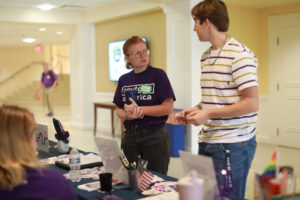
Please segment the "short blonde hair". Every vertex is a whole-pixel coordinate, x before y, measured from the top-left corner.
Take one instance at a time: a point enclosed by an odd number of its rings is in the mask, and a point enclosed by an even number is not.
[[[0,189],[7,189],[11,190],[15,187],[23,183],[26,178],[26,168],[40,168],[41,166],[38,159],[36,155],[36,150],[33,144],[32,145],[32,140],[35,128],[35,121],[33,116],[30,112],[25,109],[14,106],[3,105],[5,106],[0,107],[0,174]]]

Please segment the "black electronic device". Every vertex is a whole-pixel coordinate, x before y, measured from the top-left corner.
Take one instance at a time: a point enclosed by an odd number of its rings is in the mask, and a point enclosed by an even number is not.
[[[64,129],[60,121],[54,118],[53,117],[53,121],[54,127],[57,133],[55,134],[55,138],[58,140],[62,140],[67,144],[69,143],[69,139],[68,141],[69,136],[69,132],[64,130]]]

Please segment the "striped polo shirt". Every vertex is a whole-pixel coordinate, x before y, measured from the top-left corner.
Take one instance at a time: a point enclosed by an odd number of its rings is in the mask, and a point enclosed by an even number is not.
[[[210,48],[205,52],[203,54],[201,60],[201,79],[202,101],[202,105],[203,109],[216,109],[231,105],[241,100],[241,91],[246,88],[258,86],[257,75],[257,60],[255,56],[247,47],[231,37],[231,38],[224,46],[221,52],[219,53],[220,49],[216,50],[210,50]],[[256,133],[256,128],[257,112],[235,117],[213,118],[203,124],[203,128],[199,135],[199,142],[216,143],[232,143],[246,141],[252,138]]]

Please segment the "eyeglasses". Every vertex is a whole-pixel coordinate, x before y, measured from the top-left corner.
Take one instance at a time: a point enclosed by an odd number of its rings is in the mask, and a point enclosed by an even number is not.
[[[143,49],[145,50],[133,52],[128,55],[129,56],[133,55],[133,56],[137,57],[143,54],[145,55],[149,55],[150,53],[151,52],[147,49]]]

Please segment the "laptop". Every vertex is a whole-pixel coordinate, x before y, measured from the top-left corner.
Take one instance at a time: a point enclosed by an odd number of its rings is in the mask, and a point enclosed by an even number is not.
[[[120,159],[121,151],[120,147],[117,141],[100,137],[94,137],[95,142],[104,166],[105,170],[113,174],[113,179],[115,179],[119,182],[121,182],[127,184],[129,183],[128,177],[128,173],[126,169],[123,165]]]

